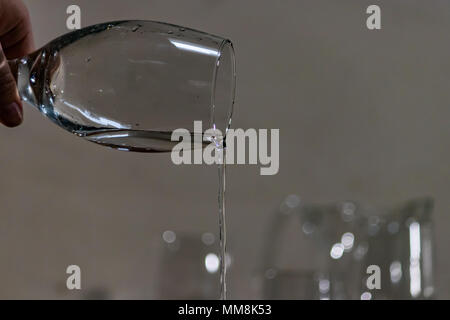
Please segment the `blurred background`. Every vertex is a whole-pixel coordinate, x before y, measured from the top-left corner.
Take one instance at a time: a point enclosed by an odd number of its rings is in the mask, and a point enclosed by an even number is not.
[[[233,165],[228,169],[227,206],[229,265],[228,279],[229,299],[275,298],[437,298],[450,299],[449,211],[450,207],[450,107],[450,45],[447,35],[450,25],[450,2],[443,0],[403,0],[399,1],[331,0],[242,1],[232,0],[176,0],[83,1],[25,0],[31,15],[37,48],[66,32],[66,9],[71,3],[81,6],[82,26],[113,20],[144,19],[168,22],[228,37],[234,42],[237,62],[237,96],[233,121],[234,128],[280,128],[280,172],[274,176],[259,176],[259,166]],[[27,106],[24,125],[15,129],[0,128],[0,204],[0,298],[61,299],[81,299],[218,298],[217,252],[218,224],[217,201],[217,172],[214,166],[173,166],[169,154],[134,154],[102,148],[65,132]],[[365,270],[371,262],[381,266],[382,293],[363,289]],[[370,31],[366,28],[366,7],[377,3],[382,9],[382,30]],[[66,290],[67,265],[80,265],[82,274],[82,290]]]

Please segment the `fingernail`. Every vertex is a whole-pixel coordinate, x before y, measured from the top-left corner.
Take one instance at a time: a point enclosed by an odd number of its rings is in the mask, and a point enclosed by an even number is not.
[[[3,124],[9,127],[14,127],[20,125],[23,119],[22,112],[22,111],[19,105],[15,102],[12,103],[1,108],[0,109],[0,117]]]

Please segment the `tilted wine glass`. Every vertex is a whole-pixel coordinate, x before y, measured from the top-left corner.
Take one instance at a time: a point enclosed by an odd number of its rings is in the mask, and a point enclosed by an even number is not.
[[[26,57],[8,62],[16,76],[20,98],[38,108],[45,116],[64,129],[93,142],[118,149],[145,152],[169,152],[175,143],[170,141],[172,130],[183,128],[193,132],[193,121],[202,121],[203,129],[218,128],[225,134],[230,124],[234,101],[235,83],[235,64],[233,47],[230,40],[202,32],[169,24],[150,21],[116,21],[92,26],[63,35]]]

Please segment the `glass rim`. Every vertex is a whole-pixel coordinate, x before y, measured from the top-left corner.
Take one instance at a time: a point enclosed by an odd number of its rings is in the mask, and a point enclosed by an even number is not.
[[[218,48],[218,54],[214,66],[213,74],[212,78],[211,95],[211,122],[212,128],[221,130],[223,137],[225,137],[231,125],[232,115],[233,115],[235,99],[236,83],[236,68],[235,53],[233,44],[231,40],[227,39],[223,39],[220,44]],[[225,127],[219,128],[217,121],[215,117],[215,104],[217,81],[220,67],[220,62],[224,55],[224,51],[227,47],[230,51],[231,69],[231,84],[230,101],[226,118]]]

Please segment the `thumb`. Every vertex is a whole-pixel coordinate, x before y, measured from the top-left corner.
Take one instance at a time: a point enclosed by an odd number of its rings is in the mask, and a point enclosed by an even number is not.
[[[17,91],[16,82],[14,77],[10,69],[7,58],[5,56],[0,43],[0,122],[9,127],[13,127],[17,126],[22,123],[23,118],[22,107],[19,96]]]

